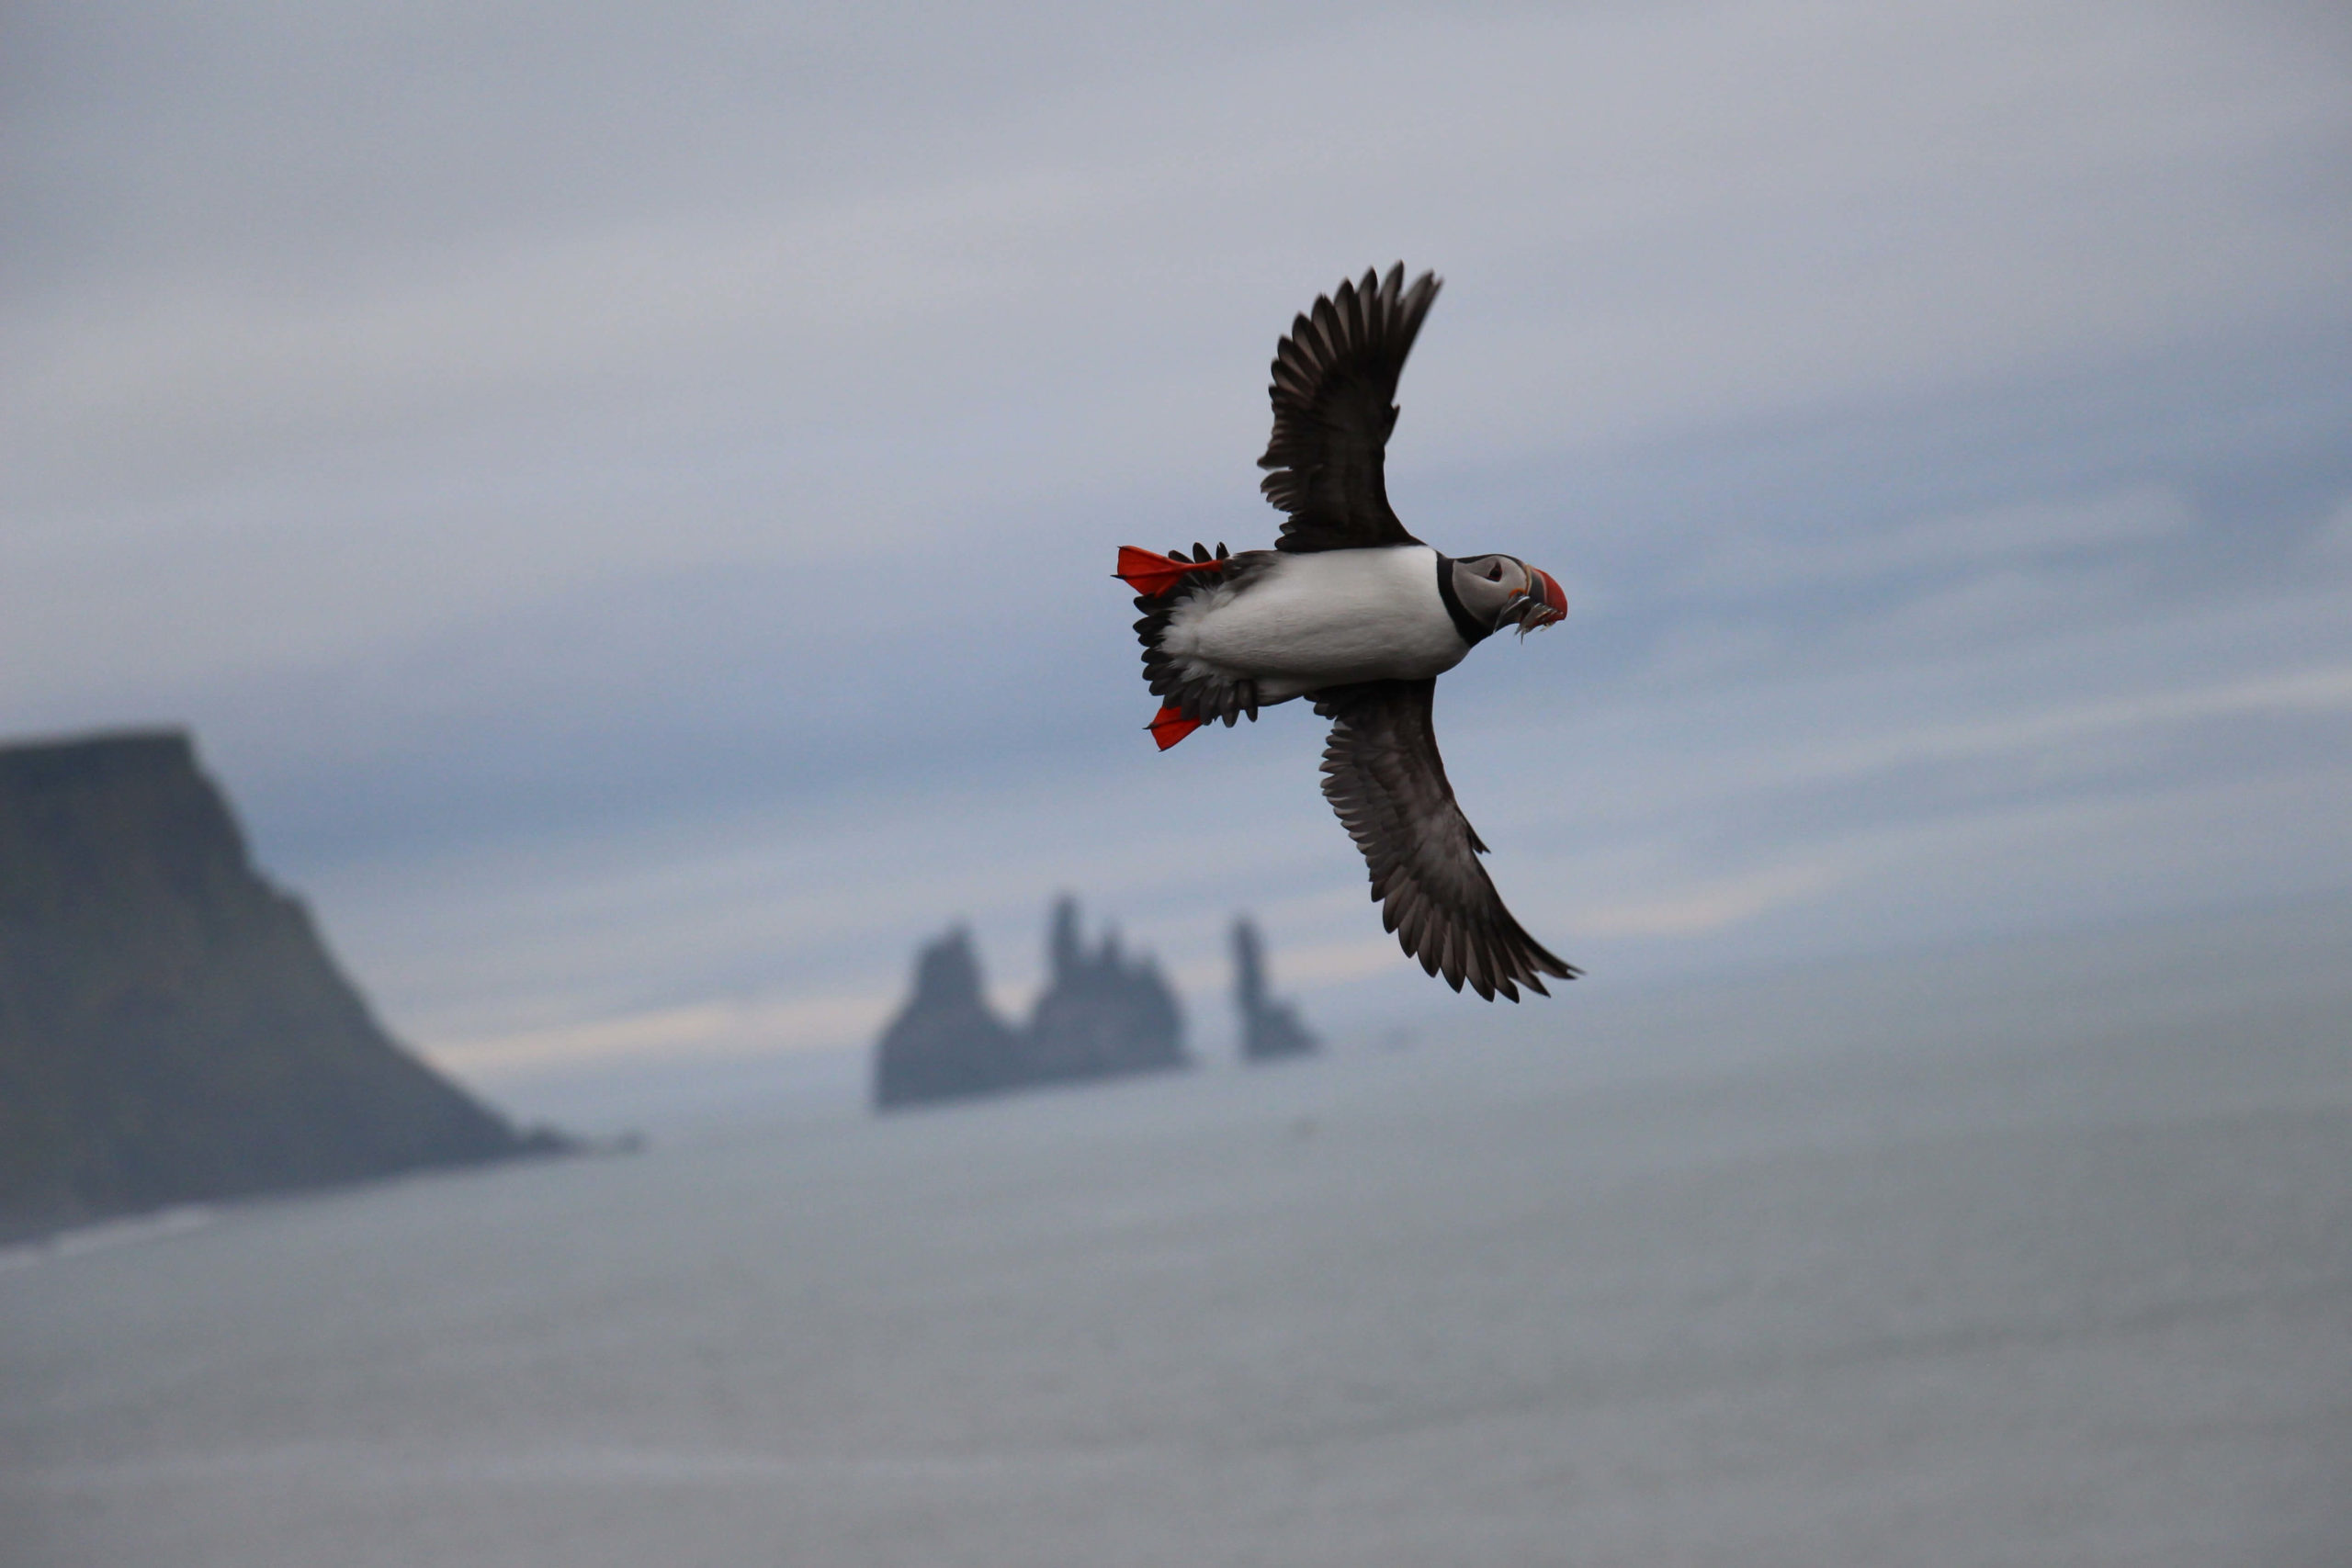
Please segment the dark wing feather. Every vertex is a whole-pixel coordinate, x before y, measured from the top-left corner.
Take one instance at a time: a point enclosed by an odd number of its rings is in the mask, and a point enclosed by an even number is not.
[[[1548,996],[1540,975],[1573,979],[1580,973],[1531,938],[1505,908],[1477,856],[1487,850],[1459,808],[1444,773],[1432,728],[1433,680],[1372,682],[1326,689],[1315,694],[1317,712],[1334,720],[1323,763],[1324,793],[1368,862],[1373,897],[1382,904],[1385,928],[1397,934],[1404,951],[1458,991],[1465,982],[1489,1001],[1498,991],[1516,1002],[1520,984]]]
[[[1310,314],[1301,315],[1279,345],[1272,368],[1272,435],[1259,467],[1271,470],[1261,485],[1272,503],[1288,514],[1276,547],[1288,553],[1417,543],[1390,508],[1384,485],[1385,446],[1398,412],[1393,400],[1402,367],[1441,282],[1427,272],[1406,289],[1400,262],[1382,279],[1369,270],[1360,282],[1343,282],[1334,294],[1318,298]]]

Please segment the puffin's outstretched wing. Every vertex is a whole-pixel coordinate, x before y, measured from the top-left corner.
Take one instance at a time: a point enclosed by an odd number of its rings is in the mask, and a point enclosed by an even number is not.
[[[1487,849],[1460,810],[1445,774],[1431,725],[1434,680],[1371,682],[1328,688],[1314,694],[1317,713],[1334,720],[1323,763],[1324,793],[1369,863],[1372,897],[1382,904],[1385,928],[1397,934],[1404,951],[1459,991],[1465,980],[1486,1000],[1498,992],[1516,1002],[1519,984],[1548,996],[1540,975],[1574,979],[1580,972],[1543,947],[1510,916],[1476,856]]]
[[[1276,351],[1270,390],[1274,414],[1272,435],[1259,466],[1271,471],[1261,485],[1272,503],[1289,514],[1275,547],[1290,553],[1417,543],[1388,505],[1384,480],[1385,446],[1398,412],[1393,400],[1400,371],[1442,281],[1428,272],[1405,289],[1401,262],[1381,280],[1372,271],[1317,300],[1310,314],[1301,314]]]

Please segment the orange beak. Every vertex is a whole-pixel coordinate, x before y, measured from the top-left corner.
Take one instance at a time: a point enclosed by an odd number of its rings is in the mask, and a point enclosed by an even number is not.
[[[1539,625],[1549,625],[1565,617],[1567,608],[1565,593],[1557,582],[1546,571],[1530,567],[1530,570],[1540,585],[1541,596],[1549,613],[1537,617],[1530,617]]]

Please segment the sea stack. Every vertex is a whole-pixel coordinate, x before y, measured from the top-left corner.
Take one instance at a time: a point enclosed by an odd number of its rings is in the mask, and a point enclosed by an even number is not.
[[[922,948],[918,956],[913,993],[877,1043],[874,1085],[876,1109],[992,1093],[1018,1088],[1185,1067],[1181,1010],[1151,958],[1127,958],[1115,933],[1107,932],[1091,951],[1083,941],[1076,901],[1065,897],[1054,909],[1048,940],[1048,981],[1025,1028],[1014,1030],[989,1009],[969,934],[958,928]]]
[[[187,734],[156,730],[0,749],[0,1235],[21,1235],[114,1213],[358,1179],[427,1166],[481,1161],[561,1145],[550,1134],[524,1136],[394,1044],[330,957],[305,907],[259,876],[224,797],[199,771]]]
[[[1049,983],[1035,1006],[1025,1044],[1033,1077],[1039,1081],[1110,1076],[1184,1066],[1181,1015],[1172,994],[1149,956],[1130,961],[1124,956],[1117,933],[1106,931],[1095,950],[1087,951],[1080,937],[1077,901],[1065,896],[1054,908],[1049,941]]]
[[[886,1031],[878,1046],[874,1093],[878,1107],[989,1093],[1015,1085],[1027,1076],[1018,1035],[989,1009],[968,931],[958,927],[924,947],[918,955],[913,995]]]
[[[1241,1052],[1245,1060],[1258,1062],[1303,1055],[1315,1051],[1317,1042],[1299,1021],[1293,1004],[1275,1000],[1269,995],[1262,944],[1255,924],[1245,916],[1237,918],[1232,932],[1235,969],[1235,1001],[1241,1027]]]

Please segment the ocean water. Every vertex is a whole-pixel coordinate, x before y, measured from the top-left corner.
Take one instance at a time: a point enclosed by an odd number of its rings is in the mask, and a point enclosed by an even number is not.
[[[1876,965],[1528,1014],[1517,1032],[870,1119],[847,1103],[801,1101],[614,1156],[477,1171],[112,1228],[0,1266],[0,1560],[11,1564],[204,1565],[1175,1564],[2352,1564],[2352,994],[2337,931],[2272,922]]]

